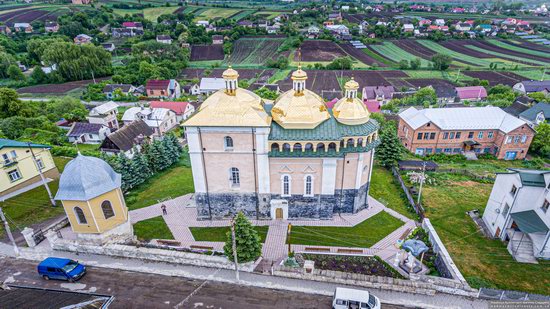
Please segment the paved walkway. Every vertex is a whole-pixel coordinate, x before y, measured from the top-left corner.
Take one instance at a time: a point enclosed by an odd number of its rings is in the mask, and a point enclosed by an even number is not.
[[[262,252],[264,258],[277,263],[287,256],[288,248],[286,244],[287,227],[290,222],[293,226],[328,226],[351,227],[360,223],[383,211],[402,221],[404,225],[397,229],[369,248],[351,247],[336,247],[292,245],[292,250],[296,252],[313,251],[319,251],[337,253],[350,253],[370,255],[378,255],[385,260],[391,260],[398,250],[395,245],[398,239],[402,238],[416,226],[414,221],[385,206],[373,198],[369,196],[369,208],[354,214],[346,214],[336,215],[330,220],[251,220],[254,225],[261,226],[269,226],[268,232]],[[181,246],[186,247],[198,246],[205,247],[211,247],[216,250],[223,250],[224,242],[211,242],[195,241],[189,227],[218,227],[231,225],[229,220],[197,220],[196,210],[191,193],[183,196],[150,206],[130,211],[130,220],[134,223],[159,216],[163,217],[175,240],[179,242]],[[162,216],[161,204],[166,205],[167,215]]]
[[[22,258],[37,261],[53,255],[78,260],[84,264],[98,267],[131,271],[206,280],[275,289],[295,291],[323,295],[333,295],[335,288],[344,285],[338,284],[263,275],[255,273],[240,273],[240,281],[236,281],[234,271],[224,269],[216,270],[209,268],[185,265],[170,264],[159,262],[146,262],[134,259],[126,259],[103,256],[83,254],[76,254],[68,252],[45,250],[22,248]],[[403,305],[410,307],[427,308],[462,308],[483,309],[488,308],[488,301],[480,299],[473,299],[447,294],[437,294],[432,296],[384,290],[369,289],[385,303]],[[13,247],[0,242],[0,255],[13,256]]]

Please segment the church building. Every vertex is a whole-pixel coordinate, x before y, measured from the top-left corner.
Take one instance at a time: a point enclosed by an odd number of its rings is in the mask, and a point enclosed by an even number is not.
[[[340,100],[329,110],[321,97],[306,88],[307,73],[300,67],[292,73],[293,88],[282,94],[272,103],[266,103],[255,93],[238,87],[238,72],[230,67],[223,73],[225,88],[216,92],[205,100],[198,111],[184,123],[188,143],[195,189],[195,199],[199,219],[218,219],[231,216],[240,211],[249,217],[255,219],[330,219],[340,213],[354,213],[368,207],[368,193],[373,163],[374,150],[378,143],[378,123],[369,117],[368,109],[357,96],[359,85],[353,78],[345,84],[345,97]]]

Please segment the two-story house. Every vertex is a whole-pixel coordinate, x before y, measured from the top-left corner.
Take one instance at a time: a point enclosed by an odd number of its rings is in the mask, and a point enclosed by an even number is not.
[[[422,155],[437,153],[456,154],[472,153],[477,154],[485,153],[494,155],[499,159],[505,159],[509,160],[525,158],[535,132],[526,122],[507,113],[498,107],[487,106],[483,107],[445,108],[431,108],[419,110],[412,106],[399,114],[398,136],[404,147],[415,154]]]
[[[176,118],[176,113],[169,109],[165,108],[151,108],[141,106],[143,107],[130,107],[123,115],[122,120],[125,126],[137,120],[143,120],[153,131],[154,137],[159,138],[163,136],[167,132],[175,128],[179,123]]]
[[[183,102],[173,101],[175,102],[167,101],[153,101],[149,103],[151,108],[163,108],[168,109],[172,111],[176,114],[176,119],[178,123],[189,118],[195,111],[195,107],[191,103],[187,102]]]
[[[169,80],[148,80],[146,86],[146,93],[148,97],[159,98],[169,98],[173,99],[181,97],[181,88],[179,83],[174,79]]]
[[[133,157],[135,153],[141,151],[142,145],[148,142],[153,134],[153,131],[143,120],[139,119],[126,125],[120,129],[108,135],[103,141],[100,147],[101,152],[108,155],[117,155],[121,153],[125,155],[129,158]]]
[[[498,173],[490,196],[482,218],[490,234],[494,237],[508,242],[508,250],[518,262],[536,263],[536,258],[550,259],[550,171],[511,169],[506,173]]]
[[[40,170],[45,178],[53,179],[59,177],[59,173],[56,167],[50,152],[50,147],[45,145],[35,144],[5,139],[0,139],[0,201],[16,195],[34,187],[42,182],[39,172]]]
[[[112,101],[111,101],[98,106],[97,106],[90,110],[89,114],[87,117],[88,122],[98,124],[104,125],[108,127],[112,130],[115,130],[119,128],[119,125],[117,117],[118,111],[118,104]]]
[[[534,128],[540,124],[544,122],[550,122],[550,103],[539,102],[535,105],[520,113],[519,118],[527,122],[530,126]]]

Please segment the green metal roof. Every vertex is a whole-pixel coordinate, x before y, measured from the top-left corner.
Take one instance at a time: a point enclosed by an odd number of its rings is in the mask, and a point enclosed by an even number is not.
[[[331,117],[323,122],[313,129],[285,129],[274,121],[271,123],[271,131],[268,139],[275,141],[341,141],[344,137],[363,136],[367,136],[379,129],[379,125],[377,121],[371,118],[367,123],[359,125],[346,125],[338,122],[332,114],[332,110],[328,109]],[[266,111],[271,115],[271,109],[266,108]]]
[[[521,180],[523,185],[527,186],[540,187],[546,187],[545,180],[543,175],[549,171],[532,172],[520,171],[519,174]]]
[[[544,221],[538,215],[535,210],[529,210],[521,212],[513,213],[512,212],[511,216],[522,232],[529,233],[546,232],[550,229],[546,225]]]
[[[1,139],[0,137],[0,149],[5,148],[3,147],[22,148],[26,148],[30,146],[25,142],[18,141],[6,139]],[[36,148],[51,148],[50,146],[38,144],[30,143],[31,147]]]
[[[320,151],[314,152],[313,150],[297,151],[289,152],[291,151],[283,151],[273,150],[269,152],[268,156],[271,157],[334,157],[342,157],[348,153],[354,153],[367,152],[375,148],[381,143],[379,139],[368,144],[364,147],[341,147],[339,153],[334,149],[328,149],[328,151]]]

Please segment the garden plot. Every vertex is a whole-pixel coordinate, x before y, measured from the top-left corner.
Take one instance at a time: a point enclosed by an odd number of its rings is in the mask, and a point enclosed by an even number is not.
[[[407,79],[408,83],[417,88],[421,88],[431,86],[435,90],[437,97],[442,98],[455,97],[455,85],[447,80],[439,79]]]
[[[306,88],[322,96],[323,96],[323,92],[341,91],[340,83],[339,83],[338,79],[341,75],[341,71],[325,70],[307,70],[308,78],[306,82]],[[292,81],[289,75],[286,79],[279,81],[278,85],[282,91],[286,91],[292,89]]]
[[[384,63],[373,58],[365,53],[360,49],[355,48],[352,44],[348,43],[340,43],[339,45],[347,54],[361,62],[367,65],[371,66],[374,64],[378,65],[380,67],[385,67],[388,66]]]
[[[265,82],[275,73],[275,69],[239,69],[238,71],[240,80],[245,80],[243,79],[249,80],[254,79],[255,82],[260,81]],[[187,69],[182,70],[181,77],[187,79],[199,79],[203,77],[221,78],[223,73],[227,69],[221,68],[211,70],[186,68]],[[209,74],[205,73],[209,72]]]
[[[540,51],[544,53],[550,53],[550,47],[547,47],[543,45],[531,42],[524,40],[520,40],[512,42],[511,40],[507,40],[509,41],[505,41],[507,45],[533,51]],[[495,40],[490,40],[491,44]],[[504,42],[502,41],[497,41],[500,42]]]
[[[220,43],[215,45],[193,45],[191,48],[191,52],[190,61],[196,61],[217,60],[223,60],[225,56],[223,51],[223,47]]]
[[[231,58],[231,62],[236,65],[245,66],[253,66],[264,65],[268,60],[275,59],[279,56],[278,49],[283,43],[285,39],[283,38],[256,37],[250,38],[245,37],[238,40],[234,43]]]
[[[307,62],[329,62],[337,58],[343,57],[347,56],[346,52],[338,45],[332,41],[324,40],[305,40],[301,45],[300,50],[301,48],[302,61]],[[298,55],[296,54],[294,59],[298,60]]]
[[[483,42],[487,47],[491,44],[500,48],[502,53],[508,53],[513,52],[518,54],[515,55],[528,55],[526,57],[533,56],[537,58],[531,58],[537,60],[550,62],[550,48],[546,51],[542,51],[525,48],[519,47],[512,45],[508,44],[505,42],[497,40],[490,40],[487,42]]]
[[[426,40],[418,40],[417,42],[430,49],[438,53],[445,54],[450,56],[456,60],[462,62],[475,66],[488,67],[495,62],[503,62],[503,59],[498,59],[490,58],[491,56],[487,54],[469,49],[460,45],[447,43],[445,47],[435,42]]]
[[[196,20],[226,19],[234,15],[238,14],[241,10],[237,9],[223,8],[208,8],[208,9],[200,11],[200,13],[196,14],[195,19]]]
[[[524,79],[524,78],[513,73],[508,72],[488,71],[464,71],[463,74],[471,77],[489,81],[490,86],[495,86],[493,85],[501,84],[505,85],[512,86]]]
[[[344,77],[349,78],[353,77],[359,83],[360,87],[369,86],[387,86],[391,85],[390,79],[397,78],[408,77],[406,74],[400,71],[378,71],[356,70],[352,71],[348,70],[349,71],[344,71]]]
[[[369,47],[382,56],[387,58],[392,61],[398,63],[404,60],[409,62],[418,58],[422,59],[421,60],[421,66],[426,68],[431,66],[431,61],[426,60],[412,54],[400,48],[391,42],[386,41],[381,44],[375,45],[370,45]]]
[[[505,59],[509,59],[512,60],[529,65],[535,64],[540,65],[545,65],[550,64],[550,54],[547,58],[543,57],[526,54],[519,52],[508,50],[498,47],[486,42],[480,42],[471,40],[464,42],[464,46],[471,49],[482,52]]]

